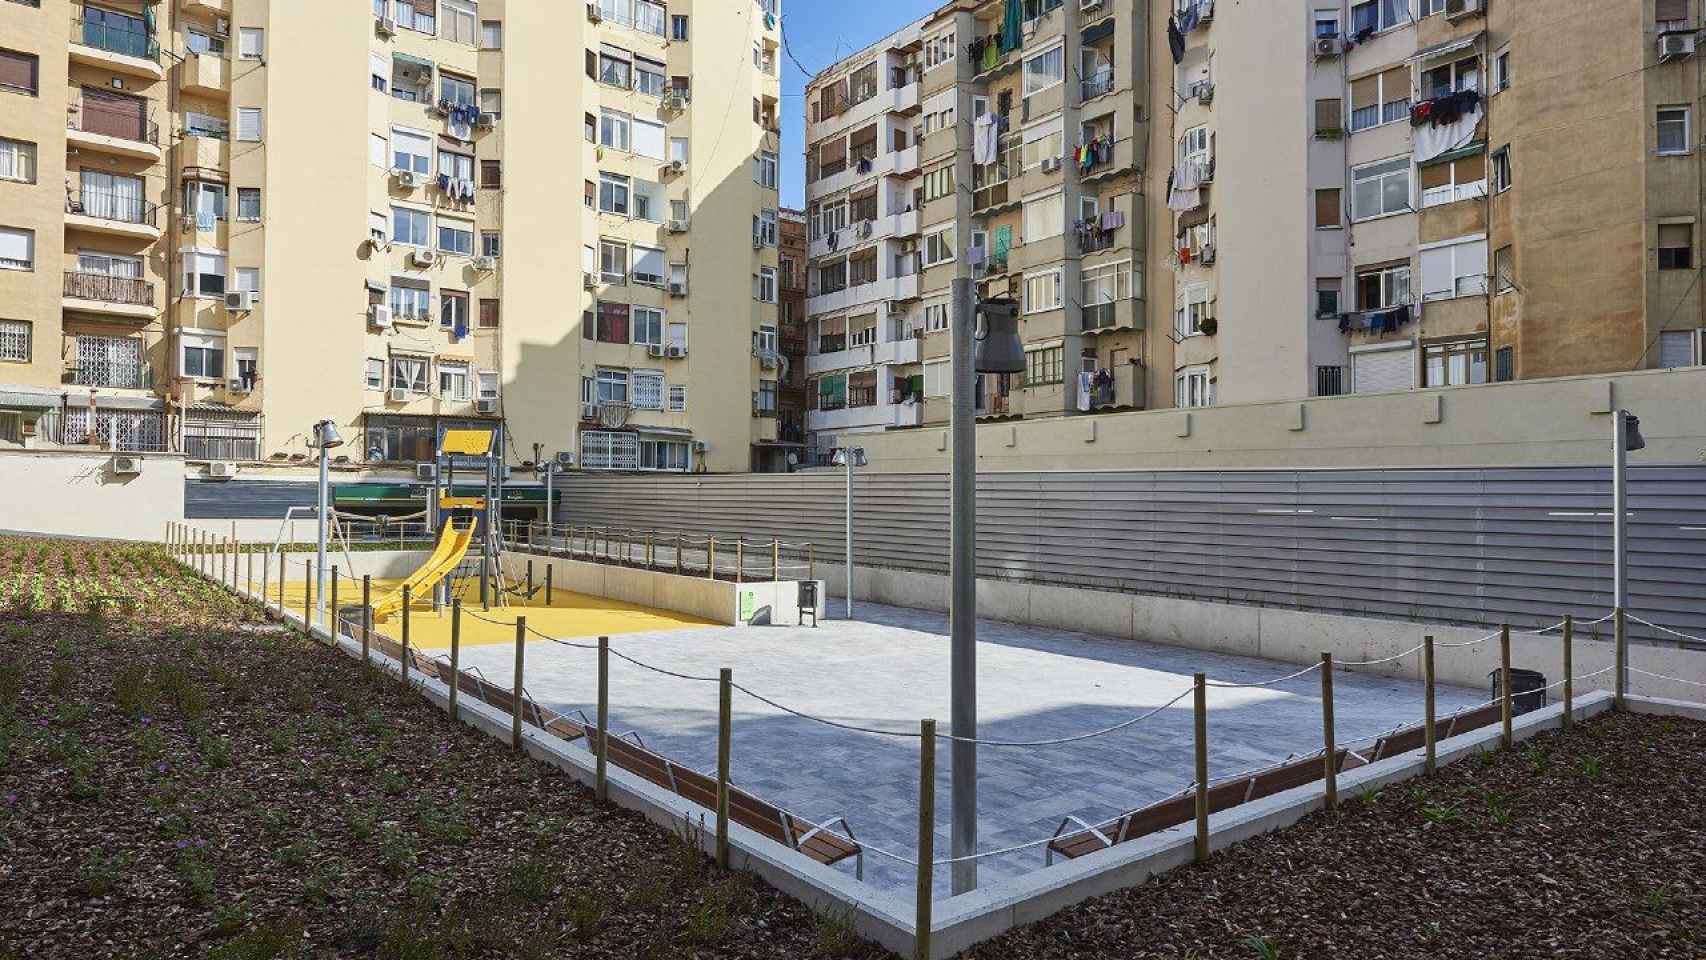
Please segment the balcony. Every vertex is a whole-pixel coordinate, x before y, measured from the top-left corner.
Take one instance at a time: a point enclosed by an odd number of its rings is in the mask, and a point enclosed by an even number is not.
[[[892,420],[891,406],[872,404],[859,406],[840,406],[830,409],[812,409],[807,411],[807,430],[812,432],[838,430],[861,427],[879,429],[888,426]]]
[[[830,195],[871,179],[895,175],[910,175],[917,172],[919,167],[919,148],[915,145],[898,151],[881,151],[866,160],[849,157],[845,168],[808,183],[808,196],[813,198]]]
[[[1146,387],[1145,368],[1140,364],[1128,361],[1110,370],[1098,370],[1094,376],[1090,397],[1090,410],[1095,411],[1108,411],[1138,409],[1144,408]]]
[[[67,145],[129,158],[159,161],[163,155],[159,145],[159,125],[146,117],[117,115],[106,109],[86,105],[79,97],[71,103],[67,117]]]
[[[231,0],[183,0],[183,5],[186,11],[230,17],[232,5]]]
[[[215,170],[227,170],[229,166],[229,142],[227,137],[208,135],[189,135],[182,138],[180,154],[186,171],[195,168]]]
[[[129,75],[151,80],[164,79],[164,72],[160,63],[160,46],[153,35],[123,26],[73,17],[70,22],[70,38],[69,57],[72,62],[109,69]]]
[[[1132,171],[1136,168],[1135,148],[1132,137],[1116,139],[1108,134],[1091,141],[1094,150],[1093,157],[1088,167],[1080,166],[1080,178],[1082,183],[1093,183],[1102,179]]]
[[[851,306],[881,300],[905,300],[916,299],[918,295],[918,275],[914,273],[904,276],[883,278],[873,282],[849,287],[807,298],[807,314],[812,315],[845,309]]]
[[[888,92],[888,101],[885,107],[891,111],[903,114],[911,114],[917,112],[920,108],[920,83],[915,76],[908,83],[892,88]]]
[[[807,255],[814,259],[827,257],[837,252],[844,252],[870,242],[892,238],[917,236],[920,232],[918,210],[912,210],[864,221],[856,222],[811,241]],[[831,246],[832,235],[835,242]]]
[[[890,426],[894,428],[905,428],[922,426],[924,419],[924,403],[915,401],[911,403],[900,402],[889,406],[892,413]]]
[[[140,198],[112,192],[84,189],[67,197],[65,223],[68,228],[78,228],[107,235],[154,240],[162,234],[159,225],[159,206]]]
[[[73,311],[147,322],[157,317],[153,283],[141,279],[90,273],[66,271],[63,276],[62,308]]]
[[[1080,81],[1080,101],[1087,101],[1114,91],[1114,73],[1112,67],[1105,64],[1099,68],[1088,78]]]
[[[918,362],[920,341],[914,337],[861,345],[848,348],[813,354],[806,357],[806,371],[808,376],[839,369],[891,364],[902,364]]]
[[[1086,335],[1097,335],[1145,329],[1145,321],[1141,299],[1126,299],[1117,301],[1086,305],[1080,308],[1080,332]]]
[[[205,96],[224,97],[229,94],[230,86],[229,60],[216,54],[205,53],[189,55],[184,62],[182,72],[184,91]]]

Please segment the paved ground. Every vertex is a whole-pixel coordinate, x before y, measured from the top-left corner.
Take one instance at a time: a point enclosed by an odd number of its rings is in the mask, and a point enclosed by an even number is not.
[[[821,628],[708,626],[624,635],[612,648],[662,668],[709,677],[730,666],[737,682],[787,706],[845,723],[912,732],[922,716],[948,720],[948,646],[946,615],[863,603],[857,621],[827,618]],[[1108,726],[1172,699],[1198,669],[1227,682],[1261,680],[1293,671],[1292,665],[1013,624],[983,622],[979,624],[980,736],[995,739],[1036,741]],[[1043,748],[981,747],[979,757],[980,850],[998,849],[1049,836],[1068,813],[1095,822],[1176,793],[1189,783],[1192,768],[1191,697],[1137,726],[1086,742]],[[838,729],[788,715],[737,692],[734,703],[733,778],[739,785],[809,818],[844,814],[865,843],[909,857],[916,849],[917,741]],[[1318,748],[1320,738],[1319,679],[1312,673],[1271,688],[1210,690],[1211,775],[1217,777]],[[638,731],[647,746],[701,771],[716,770],[717,685],[664,676],[611,658],[612,729]],[[1420,684],[1340,673],[1335,680],[1339,739],[1376,734],[1422,716]],[[552,709],[594,711],[597,656],[589,651],[536,640],[527,649],[527,691]],[[999,878],[1042,868],[1042,849],[1031,849],[982,861],[980,877]],[[888,889],[911,889],[913,868],[868,853],[865,879]],[[467,650],[465,660],[496,679],[513,671],[513,647],[490,644]],[[948,743],[938,747],[937,856],[948,851]],[[1441,713],[1485,699],[1480,691],[1442,687],[1437,694]],[[938,870],[938,896],[947,896],[945,870]]]

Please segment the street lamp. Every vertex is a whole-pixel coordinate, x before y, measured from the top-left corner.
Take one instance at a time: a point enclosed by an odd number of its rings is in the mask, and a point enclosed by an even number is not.
[[[853,517],[854,467],[868,465],[864,447],[854,446],[841,449],[834,454],[833,464],[846,467],[845,548],[846,613],[848,620],[853,617],[854,592],[853,585]]]
[[[328,450],[340,446],[344,443],[332,419],[326,419],[314,424],[312,446],[320,450],[317,501],[317,558],[315,574],[316,619],[323,623],[325,619],[326,580],[327,576],[326,553],[328,529],[327,524],[327,515],[329,507],[329,477]]]
[[[1639,430],[1639,418],[1619,408],[1615,413],[1613,427],[1613,488],[1614,608],[1624,608],[1627,601],[1627,453],[1644,449],[1646,444]]]
[[[545,491],[545,536],[548,551],[553,537],[553,510],[554,506],[553,477],[562,471],[564,459],[573,455],[560,453],[551,458],[542,460],[537,464],[537,471],[544,477]]]

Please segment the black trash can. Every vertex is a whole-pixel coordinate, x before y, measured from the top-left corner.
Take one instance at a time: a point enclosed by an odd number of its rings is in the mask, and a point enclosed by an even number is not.
[[[1547,702],[1547,682],[1545,676],[1537,671],[1513,668],[1511,672],[1512,700],[1512,715],[1519,715],[1544,707]],[[1495,701],[1503,697],[1500,681],[1501,670],[1494,670],[1489,673],[1491,696]]]
[[[814,628],[817,624],[816,610],[817,604],[817,580],[803,580],[798,582],[798,608],[799,612],[798,623],[803,624],[804,618],[809,615],[813,620]]]

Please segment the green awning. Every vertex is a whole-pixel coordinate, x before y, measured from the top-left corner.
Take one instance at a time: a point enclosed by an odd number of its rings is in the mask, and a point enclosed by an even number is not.
[[[1428,166],[1451,161],[1457,159],[1482,153],[1486,150],[1486,141],[1482,140],[1467,145],[1463,147],[1447,151],[1424,161],[1418,162],[1418,166]]]
[[[354,482],[333,484],[332,491],[335,504],[339,506],[374,506],[397,505],[420,507],[424,505],[431,486],[425,483]],[[503,503],[545,503],[545,488],[537,486],[504,487],[502,499]],[[450,490],[450,495],[468,497],[484,495],[484,485],[456,484]]]
[[[393,54],[394,61],[401,62],[407,65],[418,67],[430,71],[435,67],[432,61],[422,58],[399,52]]]

